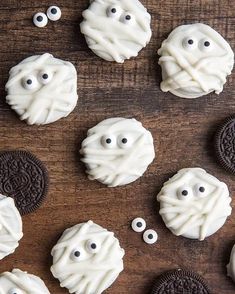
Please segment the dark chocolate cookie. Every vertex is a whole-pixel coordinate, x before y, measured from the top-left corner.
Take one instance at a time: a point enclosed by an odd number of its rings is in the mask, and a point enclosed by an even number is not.
[[[234,174],[235,174],[235,116],[231,117],[229,117],[220,127],[216,133],[215,138],[215,150],[216,156],[220,164],[228,171]]]
[[[151,293],[152,294],[209,294],[210,292],[208,287],[201,277],[197,274],[190,271],[187,271],[178,269],[178,270],[171,271],[160,276],[156,283],[155,284]]]
[[[6,196],[12,197],[15,201],[17,207],[22,215],[32,212],[40,206],[46,195],[48,190],[48,174],[46,169],[43,163],[33,155],[31,153],[24,151],[10,151],[6,152],[0,152],[0,193]]]

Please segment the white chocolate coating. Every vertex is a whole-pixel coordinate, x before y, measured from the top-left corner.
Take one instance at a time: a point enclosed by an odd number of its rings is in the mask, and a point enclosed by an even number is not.
[[[228,263],[227,267],[227,275],[232,278],[232,279],[235,283],[235,246],[234,244],[232,251],[231,252],[229,265]]]
[[[50,293],[43,281],[38,277],[34,275],[30,274],[29,274],[18,269],[15,269],[11,271],[13,272],[5,272],[0,275],[0,293],[3,294],[50,294]]]
[[[84,156],[82,160],[87,165],[87,172],[90,180],[96,180],[110,187],[122,186],[133,182],[143,175],[149,165],[154,160],[155,154],[153,140],[151,133],[143,127],[141,123],[134,119],[116,118],[112,118],[103,121],[96,126],[89,130],[87,138],[83,141],[80,153]],[[111,144],[107,144],[105,140],[112,140]],[[126,144],[122,143],[123,138],[127,140]]]
[[[158,53],[161,57],[159,63],[162,68],[162,76],[163,80],[161,84],[161,90],[164,92],[170,92],[179,97],[186,98],[196,98],[215,91],[216,94],[220,94],[226,81],[227,76],[230,75],[234,65],[234,54],[230,46],[224,38],[216,31],[207,25],[200,23],[189,25],[182,25],[173,30],[166,40],[162,44],[161,49],[159,49]]]
[[[51,270],[55,278],[59,279],[61,287],[66,287],[70,293],[83,294],[100,294],[114,283],[122,270],[123,272],[123,258],[125,253],[123,249],[121,249],[118,239],[115,238],[113,233],[108,231],[89,220],[87,223],[78,224],[66,230],[53,249],[52,248],[53,264]],[[95,244],[95,249],[92,249],[92,244]]]
[[[174,176],[165,183],[157,198],[160,203],[160,213],[167,227],[177,236],[183,236],[187,238],[203,240],[207,237],[213,234],[223,226],[227,218],[231,213],[232,209],[230,205],[231,201],[227,185],[208,173],[204,170],[200,168],[187,168],[181,170]]]
[[[23,237],[22,228],[22,219],[20,214],[17,208],[16,207],[13,199],[9,197],[6,197],[2,195],[0,195],[0,260],[9,255],[10,254],[12,254],[19,245],[19,240]]]
[[[28,124],[32,125],[34,124],[39,125],[52,123],[60,119],[68,116],[74,109],[77,103],[78,98],[77,91],[77,73],[75,67],[69,62],[64,61],[55,58],[47,53],[40,56],[33,56],[26,59],[16,66],[11,69],[9,79],[6,85],[6,90],[8,94],[6,98],[7,103],[15,110],[22,120],[26,120]],[[45,74],[48,76],[47,80],[42,79]],[[26,83],[31,80],[31,84]]]
[[[130,59],[132,57],[136,57],[141,49],[145,47],[150,41],[152,34],[150,25],[151,21],[151,17],[144,6],[137,0],[95,0],[90,3],[89,8],[83,12],[83,16],[84,20],[81,24],[81,32],[84,34],[89,47],[95,54],[107,61],[115,61],[122,64],[126,59]],[[112,12],[113,7],[117,11],[113,14]]]

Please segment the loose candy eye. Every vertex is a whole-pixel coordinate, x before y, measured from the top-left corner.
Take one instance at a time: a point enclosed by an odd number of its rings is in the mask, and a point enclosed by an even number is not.
[[[122,9],[117,5],[112,5],[114,6],[110,6],[107,10],[107,16],[111,18],[119,19],[122,13]]]
[[[203,39],[200,41],[200,50],[206,52],[210,52],[213,48],[213,42],[209,39],[205,39],[207,38]]]
[[[132,222],[131,226],[134,231],[138,233],[141,232],[143,232],[146,228],[146,221],[142,218],[135,218]]]
[[[33,22],[35,26],[41,28],[45,27],[48,23],[48,19],[46,15],[47,14],[42,13],[39,13],[35,14],[33,18]]]
[[[48,72],[41,72],[39,75],[39,81],[44,85],[49,84],[52,79],[52,74]]]
[[[9,290],[7,294],[23,294],[22,290],[15,288],[13,288]]]
[[[88,240],[86,244],[86,247],[88,252],[93,254],[98,252],[100,249],[100,244],[99,246],[98,242],[92,240]]]
[[[187,187],[180,187],[177,192],[178,199],[181,200],[186,200],[190,199],[193,195],[191,188]]]
[[[158,234],[156,233],[157,232],[151,229],[150,229],[146,231],[145,231],[143,235],[143,239],[145,243],[149,244],[153,244],[157,242],[158,238]]]
[[[52,6],[48,8],[47,13],[48,18],[52,21],[58,21],[61,17],[62,13],[60,8],[56,6]]]
[[[119,147],[124,149],[127,148],[128,148],[132,146],[132,141],[128,136],[122,135],[118,137],[118,145]]]
[[[29,76],[25,78],[24,77],[23,84],[24,88],[28,90],[33,90],[37,88],[38,87],[38,83],[37,79],[33,76]]]
[[[187,50],[194,50],[197,46],[197,42],[194,38],[188,37],[184,39],[183,42],[183,47]]]
[[[78,249],[74,249],[71,254],[71,256],[70,256],[73,261],[80,261],[81,257],[81,253]]]
[[[133,23],[135,19],[133,15],[130,13],[126,13],[122,16],[121,21],[125,24],[132,24]]]
[[[103,136],[101,140],[101,142],[103,146],[103,147],[107,148],[111,148],[116,147],[116,137],[112,135],[105,135],[107,136]]]

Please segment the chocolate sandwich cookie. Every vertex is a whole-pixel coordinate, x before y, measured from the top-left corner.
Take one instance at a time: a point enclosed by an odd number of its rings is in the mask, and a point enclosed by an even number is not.
[[[152,294],[192,294],[192,293],[199,294],[207,294],[211,293],[207,285],[202,278],[202,277],[195,273],[193,272],[179,269],[177,270],[171,271],[160,276],[156,283],[155,284],[151,293]]]
[[[222,125],[221,125],[216,133],[215,138],[215,151],[218,161],[222,166],[225,169],[229,172],[235,174],[235,116],[230,116],[232,117],[227,118]]]
[[[30,153],[25,151],[10,151],[6,152],[0,152],[0,193],[13,198],[15,202],[16,206],[22,215],[33,212],[35,210],[41,205],[47,193],[49,180],[47,171],[44,165],[40,160]]]

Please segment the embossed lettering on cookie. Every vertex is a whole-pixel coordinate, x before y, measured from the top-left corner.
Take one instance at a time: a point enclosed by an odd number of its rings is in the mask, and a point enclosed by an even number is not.
[[[25,214],[30,213],[37,209],[42,203],[46,196],[48,189],[49,179],[47,170],[43,163],[40,160],[30,153],[25,151],[9,151],[5,152],[0,152],[0,193],[13,198],[16,206],[22,215]]]
[[[151,21],[151,17],[144,6],[137,0],[92,0],[89,8],[83,12],[84,21],[81,24],[81,32],[84,34],[89,47],[95,54],[107,61],[115,61],[122,64],[126,59],[130,59],[132,57],[136,57],[141,49],[145,47],[150,41],[152,34],[150,25]]]

